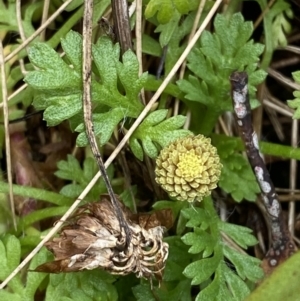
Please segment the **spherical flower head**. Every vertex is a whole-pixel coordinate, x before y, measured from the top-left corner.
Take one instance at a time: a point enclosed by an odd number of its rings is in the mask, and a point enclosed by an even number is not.
[[[216,188],[220,177],[222,165],[219,157],[217,153],[217,149],[211,145],[211,140],[201,135],[180,138],[168,145],[166,148],[162,149],[156,161],[156,167],[155,171],[156,175],[155,179],[170,196],[179,200],[192,202],[195,200],[201,201],[205,196],[209,196],[212,190]]]

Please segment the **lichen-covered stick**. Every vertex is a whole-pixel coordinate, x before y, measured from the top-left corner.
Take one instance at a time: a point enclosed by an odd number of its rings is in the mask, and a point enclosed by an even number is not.
[[[249,99],[248,86],[248,76],[246,72],[233,72],[230,77],[231,88],[231,92],[236,123],[241,137],[245,145],[247,156],[261,190],[262,200],[268,214],[267,217],[270,225],[271,233],[271,239],[270,248],[266,255],[262,265],[266,273],[270,272],[277,266],[296,251],[296,247],[292,239],[284,220],[280,204],[273,184],[271,180],[270,175],[259,152],[259,148],[257,136],[252,127],[251,111]]]

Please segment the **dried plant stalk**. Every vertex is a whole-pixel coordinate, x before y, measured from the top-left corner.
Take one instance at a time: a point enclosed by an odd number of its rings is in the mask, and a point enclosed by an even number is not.
[[[97,268],[101,268],[106,270],[112,274],[122,275],[126,275],[130,273],[135,273],[137,277],[141,277],[151,279],[153,276],[160,280],[163,272],[168,254],[168,244],[162,241],[164,229],[155,217],[150,218],[150,222],[145,223],[145,217],[136,217],[118,201],[123,211],[132,234],[131,242],[125,250],[126,236],[124,231],[120,232],[120,224],[108,196],[105,195],[100,202],[90,203],[79,208],[76,213],[72,222],[62,228],[60,236],[46,243],[46,247],[55,254],[55,261],[46,263],[37,267],[35,271],[54,273],[79,271],[85,269],[89,270]]]
[[[281,263],[285,261],[289,257],[294,254],[297,248],[288,230],[287,226],[284,222],[284,217],[279,200],[269,173],[259,152],[259,146],[256,134],[252,126],[251,111],[249,99],[248,84],[248,76],[246,72],[233,72],[230,78],[232,98],[236,122],[240,135],[244,143],[248,159],[260,187],[263,204],[267,212],[267,217],[271,232],[271,246],[264,259],[262,265],[264,271],[268,274]]]

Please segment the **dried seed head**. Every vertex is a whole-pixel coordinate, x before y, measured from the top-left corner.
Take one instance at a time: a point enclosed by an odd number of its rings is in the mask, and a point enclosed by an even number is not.
[[[159,225],[152,226],[148,223],[148,228],[146,229],[131,219],[132,214],[121,205],[131,231],[131,240],[129,245],[125,247],[126,239],[124,231],[120,233],[120,224],[115,214],[111,203],[108,198],[103,197],[102,202],[91,203],[79,208],[72,224],[64,227],[59,237],[54,239],[45,245],[55,256],[55,261],[43,264],[36,269],[36,271],[53,273],[77,271],[87,269],[103,268],[113,274],[124,275],[131,273],[135,273],[138,277],[151,278],[154,276],[160,280],[168,255],[168,244],[162,241],[163,237],[163,227]]]
[[[217,153],[217,149],[211,145],[211,140],[201,135],[191,136],[178,139],[169,145],[161,151],[156,161],[156,167],[155,171],[156,175],[156,181],[170,196],[182,201],[187,201],[191,202],[195,200],[201,201],[206,196],[210,195],[212,190],[217,187],[217,183],[221,173],[222,164],[220,163],[220,159]]]

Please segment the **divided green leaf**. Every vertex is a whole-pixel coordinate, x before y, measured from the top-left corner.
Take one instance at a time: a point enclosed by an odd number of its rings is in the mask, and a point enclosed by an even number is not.
[[[16,3],[15,1],[10,1],[6,2],[2,0],[0,2],[0,18],[1,22],[0,25],[0,30],[4,32],[6,31],[17,32],[19,31],[18,18],[16,12],[17,12]],[[31,5],[27,7],[22,16],[23,18],[19,21],[21,21],[25,36],[30,36],[34,33],[35,29],[33,25],[33,18],[35,14],[39,12],[43,4],[42,2],[34,2],[36,3],[31,3]]]
[[[26,286],[22,281],[23,277],[18,274],[8,283],[9,290],[0,290],[0,300],[7,301],[12,301],[34,300],[35,294],[43,280],[48,276],[44,273],[33,273],[29,271],[26,276]],[[19,265],[21,257],[21,247],[18,238],[12,235],[7,235],[1,238],[0,243],[0,262],[1,266],[0,273],[0,280],[4,281],[3,280]],[[44,249],[38,253],[30,263],[29,270],[33,270],[37,266],[42,263],[48,260],[49,253]]]
[[[258,185],[254,174],[248,161],[241,154],[237,153],[236,148],[236,143],[233,141],[221,141],[217,143],[218,153],[220,157],[223,167],[219,182],[218,184],[225,192],[230,193],[233,199],[238,202],[242,201],[244,199],[251,201],[255,201],[258,193],[260,192],[259,185]]]
[[[255,283],[258,280],[263,277],[264,274],[262,270],[259,266],[261,261],[258,258],[252,257],[248,255],[242,254],[226,245],[224,245],[223,250],[224,256],[234,265],[238,275],[240,276],[240,278],[244,280],[247,279]]]
[[[114,286],[115,278],[106,272],[99,269],[88,271],[82,271],[79,273],[72,273],[50,274],[50,281],[46,291],[46,301],[58,300],[87,301],[99,300],[104,301],[117,301],[118,297],[116,289]]]
[[[83,161],[83,167],[81,167],[77,159],[71,155],[67,155],[67,161],[62,160],[57,164],[58,170],[54,173],[59,178],[72,181],[72,183],[66,185],[61,189],[60,193],[71,198],[76,198],[82,192],[92,179],[98,171],[98,167],[94,158],[88,157]],[[86,198],[87,200],[94,201],[98,200],[100,195],[106,192],[106,187],[101,177],[96,185],[94,185],[92,189]],[[113,174],[113,168],[110,166],[107,170],[108,176],[111,178]]]
[[[260,44],[254,44],[252,39],[249,41],[253,31],[253,27],[251,22],[244,22],[243,16],[239,13],[234,15],[229,19],[222,15],[217,15],[214,22],[215,33],[213,34],[207,31],[203,32],[200,41],[200,46],[195,48],[188,57],[188,67],[193,74],[189,75],[188,79],[179,80],[177,83],[180,89],[185,93],[185,97],[189,100],[201,103],[219,114],[226,111],[231,111],[232,107],[230,95],[227,91],[230,91],[229,76],[235,70],[246,70],[249,76],[249,87],[250,95],[253,99],[256,90],[254,86],[263,81],[266,75],[264,71],[260,70],[256,70],[259,57],[263,53],[264,46]]]
[[[106,144],[109,140],[116,126],[122,119],[126,117],[123,108],[115,108],[110,111],[105,113],[97,113],[93,114],[94,134],[99,137],[100,145]],[[86,134],[84,125],[81,124],[75,128],[75,131],[80,132],[77,138],[76,143],[78,147],[86,146],[88,143],[87,135]]]
[[[256,239],[251,234],[251,230],[248,228],[226,223],[220,220],[213,206],[210,198],[205,198],[201,204],[201,208],[188,208],[182,210],[183,215],[188,219],[187,226],[194,229],[182,237],[182,241],[186,244],[190,246],[189,253],[198,254],[197,259],[188,265],[183,272],[187,278],[192,278],[192,285],[200,285],[200,291],[195,300],[243,300],[250,292],[250,291],[245,281],[255,282],[263,276],[263,270],[259,267],[260,261],[256,258],[242,254],[237,251],[225,243],[222,239],[222,232],[226,233],[229,238],[240,246],[246,248],[257,243]],[[233,267],[233,269],[226,265],[225,260],[230,262]]]
[[[252,230],[246,227],[241,226],[228,223],[219,221],[221,222],[218,223],[219,229],[219,230],[223,232],[229,236],[233,241],[241,247],[245,249],[249,246],[253,246],[257,244],[258,243],[256,238],[252,235]]]
[[[159,148],[158,146],[165,147],[173,141],[181,137],[186,136],[191,133],[190,131],[178,128],[182,127],[185,121],[186,117],[179,115],[163,120],[167,117],[168,110],[158,110],[149,114],[144,120],[133,134],[130,139],[130,147],[134,154],[138,159],[143,160],[143,149],[149,157],[154,158],[158,156]],[[141,141],[142,145],[138,142]]]
[[[78,138],[77,142],[79,146],[83,146],[87,144],[87,139],[84,129],[82,111],[82,81],[81,76],[82,54],[82,37],[77,33],[70,31],[62,41],[62,47],[66,55],[66,60],[62,59],[53,49],[46,44],[42,43],[38,43],[31,47],[29,53],[29,57],[32,63],[40,69],[29,72],[25,78],[25,80],[36,92],[33,103],[37,110],[45,110],[44,117],[50,127],[58,124],[65,120],[70,119],[72,129],[81,132]],[[138,62],[134,53],[129,50],[122,56],[122,64],[119,60],[120,56],[120,48],[118,44],[114,45],[107,37],[101,37],[96,44],[92,46],[93,60],[95,65],[92,76],[92,101],[95,112],[93,119],[96,135],[100,135],[100,143],[103,144],[109,140],[114,129],[121,120],[126,117],[131,117],[136,118],[142,110],[143,106],[139,99],[139,93],[147,79],[147,75],[145,72],[140,78],[138,75]]]
[[[164,1],[158,0],[150,0],[146,7],[145,14],[146,18],[150,18],[154,16],[157,11],[157,20],[162,24],[168,23],[176,13],[185,14],[192,10],[195,10],[199,4],[198,1],[194,0],[162,0]]]
[[[285,47],[287,44],[287,36],[291,31],[292,27],[288,19],[293,19],[293,12],[291,8],[291,4],[288,1],[282,0],[277,1],[270,7],[267,18],[267,24],[270,19],[271,23],[270,29],[268,25],[266,25],[267,31],[269,30],[272,37],[272,46],[274,50],[279,46]],[[263,5],[264,7],[265,3],[262,3]],[[258,1],[259,2],[264,2],[262,1]]]

